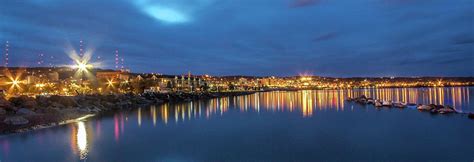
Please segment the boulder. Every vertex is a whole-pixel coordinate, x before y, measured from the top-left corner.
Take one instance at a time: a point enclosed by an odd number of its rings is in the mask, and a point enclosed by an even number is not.
[[[8,100],[14,105],[14,106],[19,107],[31,109],[34,109],[38,107],[37,103],[35,99],[35,98],[23,95],[18,97],[13,97]]]
[[[11,106],[11,103],[2,96],[1,98],[0,96],[0,107],[6,107]]]
[[[52,95],[54,96],[50,96],[49,101],[52,103],[58,103],[64,106],[65,107],[78,107],[79,105],[74,98],[75,97],[69,96],[62,96]]]
[[[474,119],[474,113],[469,113],[468,116],[469,119]]]
[[[45,107],[49,105],[48,98],[44,96],[36,96],[36,100],[37,104],[41,107]]]
[[[65,106],[61,104],[56,102],[52,102],[49,106],[53,108],[65,108]]]
[[[37,102],[34,100],[28,100],[30,101],[25,101],[25,102],[21,104],[21,108],[22,107],[30,109],[34,109],[38,107]]]
[[[82,107],[77,109],[78,111],[84,113],[88,113],[92,111],[90,109],[85,107]]]
[[[6,110],[2,108],[0,108],[0,115],[5,115],[6,114]]]
[[[16,114],[23,115],[34,115],[37,114],[29,109],[25,108],[21,108],[17,110]]]
[[[36,111],[37,113],[50,114],[58,114],[60,113],[60,109],[58,108],[53,107],[51,106],[47,106],[49,107],[37,109]]]
[[[12,103],[7,100],[2,96],[1,98],[0,96],[0,108],[3,108],[4,110],[11,111],[16,111],[16,109],[13,105]]]
[[[28,120],[23,117],[19,116],[9,116],[11,117],[6,117],[3,122],[7,124],[14,125],[21,125],[28,124],[29,122]]]
[[[103,101],[102,104],[104,107],[108,108],[112,108],[116,105],[112,103],[107,101]]]

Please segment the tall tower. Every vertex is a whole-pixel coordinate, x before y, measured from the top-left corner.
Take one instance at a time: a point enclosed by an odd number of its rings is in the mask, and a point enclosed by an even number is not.
[[[84,53],[83,44],[83,40],[80,40],[80,44],[79,55],[82,60]]]
[[[41,67],[44,62],[44,58],[43,60],[44,56],[44,55],[45,54],[41,53],[38,55],[38,59],[37,63],[38,67]]]
[[[117,50],[115,50],[115,70],[118,70],[119,68],[119,51]]]
[[[49,67],[52,68],[54,67],[54,62],[53,64],[54,60],[54,56],[50,56],[49,59]]]
[[[121,71],[123,72],[125,70],[124,67],[124,59],[125,58],[121,57]]]
[[[48,63],[49,61],[49,71],[51,71],[54,67],[53,60],[54,62],[54,56],[50,56],[49,59]]]
[[[9,59],[9,41],[6,41],[5,48],[4,63],[4,67],[8,67]]]

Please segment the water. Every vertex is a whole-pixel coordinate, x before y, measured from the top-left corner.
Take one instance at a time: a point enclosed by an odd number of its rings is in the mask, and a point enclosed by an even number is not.
[[[433,115],[408,108],[404,109],[386,108],[379,110],[370,105],[361,105],[343,101],[348,96],[356,97],[362,94],[376,98],[417,103],[431,103],[453,105],[458,111],[473,112],[474,89],[467,87],[451,88],[370,89],[358,90],[329,90],[286,92],[268,92],[251,95],[178,104],[146,107],[99,116],[75,123],[37,131],[0,137],[0,161],[177,161],[300,161],[333,160],[394,161],[407,160],[474,161],[474,121],[461,114]]]

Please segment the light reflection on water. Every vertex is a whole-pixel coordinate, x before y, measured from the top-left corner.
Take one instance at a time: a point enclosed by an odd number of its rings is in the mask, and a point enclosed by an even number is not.
[[[243,113],[285,112],[293,113],[303,118],[310,118],[321,111],[333,111],[337,112],[350,110],[352,104],[345,101],[346,97],[356,97],[363,95],[377,99],[397,101],[403,101],[411,103],[452,105],[458,110],[468,112],[473,112],[473,109],[469,102],[471,93],[469,87],[461,87],[445,88],[441,87],[439,88],[406,88],[382,89],[333,90],[281,91],[257,93],[250,95],[234,97],[229,97],[175,104],[165,104],[154,106],[147,108],[139,108],[132,111],[121,111],[116,113],[111,117],[109,122],[99,120],[92,122],[79,122],[69,125],[70,128],[69,143],[73,153],[81,160],[87,160],[93,146],[94,138],[100,138],[101,134],[107,135],[110,134],[110,140],[118,143],[122,140],[127,140],[125,133],[135,133],[133,132],[125,132],[125,127],[127,124],[129,131],[140,129],[150,129],[150,127],[165,127],[171,124],[179,124],[185,122],[190,122],[195,119],[209,119],[215,116],[222,116],[231,111],[235,111]],[[0,143],[2,146],[2,153],[6,158],[10,153],[10,149],[11,145],[8,140],[0,139]],[[110,123],[110,125],[104,124],[102,123]]]
[[[84,122],[78,122],[77,125],[77,144],[79,151],[80,155],[80,159],[85,159],[87,157],[88,149],[87,134]]]
[[[83,121],[80,121],[71,126],[71,130],[70,141],[71,147],[74,153],[77,153],[81,161],[82,160],[87,159],[88,154],[90,147],[89,149],[89,144],[91,141],[92,132],[89,132],[91,127],[86,125]]]
[[[395,101],[400,101],[417,104],[430,104],[449,105],[454,107],[459,111],[470,111],[469,106],[469,88],[465,87],[461,87],[445,88],[442,87],[438,88],[412,88],[380,89],[334,90],[299,91],[295,92],[279,91],[259,93],[245,96],[232,97],[213,99],[206,101],[198,101],[171,105],[166,103],[157,108],[162,110],[159,115],[154,106],[150,113],[156,126],[156,117],[161,115],[161,119],[168,124],[169,113],[173,117],[175,122],[184,121],[192,118],[201,117],[203,113],[206,118],[216,115],[222,115],[230,109],[237,109],[242,112],[252,111],[256,112],[265,111],[277,112],[284,111],[301,113],[302,117],[311,117],[315,112],[315,110],[326,110],[345,111],[346,97],[357,97],[363,95],[377,99]],[[138,112],[138,118],[141,119],[141,108]],[[174,107],[170,111],[169,107]]]

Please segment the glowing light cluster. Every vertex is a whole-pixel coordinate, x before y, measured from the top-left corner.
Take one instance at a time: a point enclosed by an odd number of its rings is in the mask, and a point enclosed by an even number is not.
[[[93,65],[89,64],[86,62],[85,61],[75,60],[76,61],[76,65],[75,65],[72,67],[81,71],[86,71],[91,68],[93,68]]]

